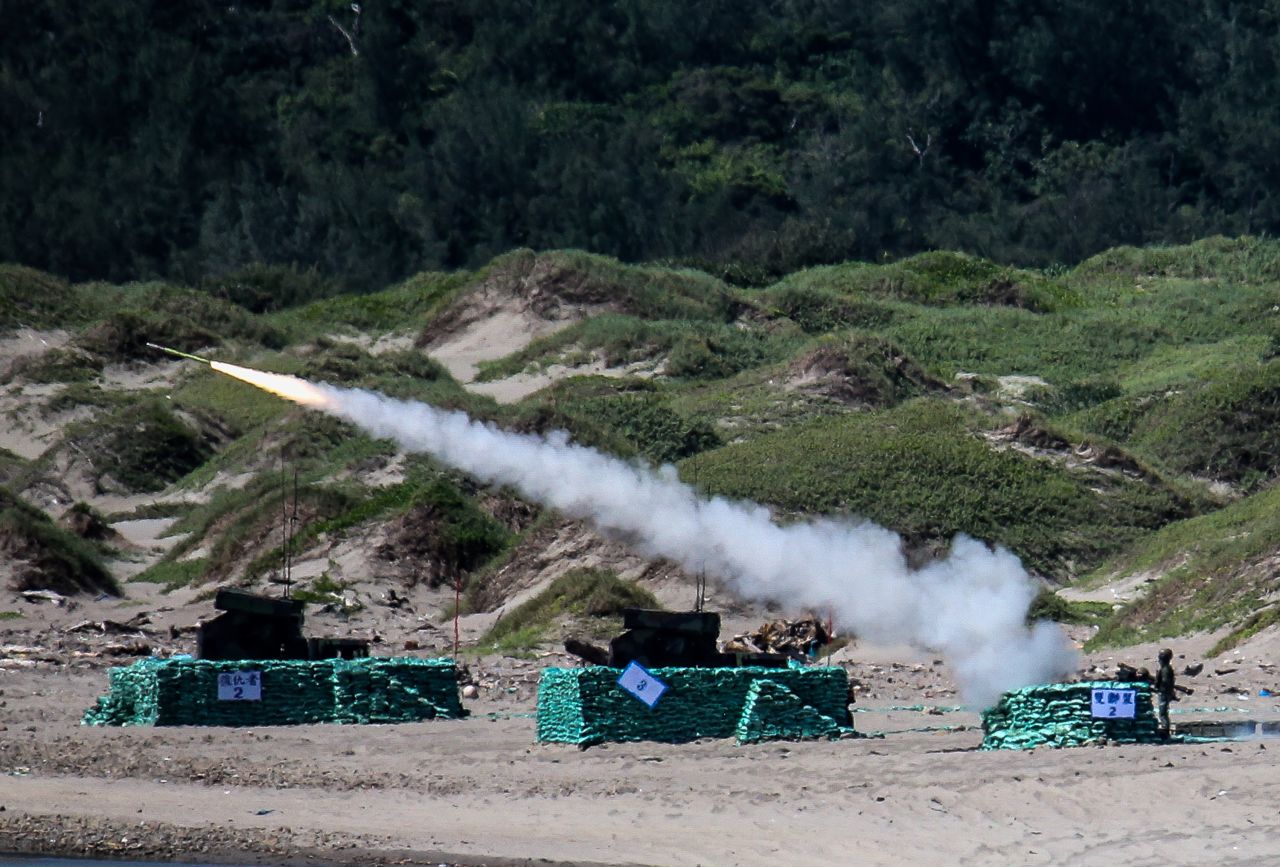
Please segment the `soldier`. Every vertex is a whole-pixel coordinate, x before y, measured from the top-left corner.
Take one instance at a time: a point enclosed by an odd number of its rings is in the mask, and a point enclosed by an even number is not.
[[[1170,731],[1169,710],[1169,702],[1176,700],[1175,691],[1175,674],[1171,664],[1173,653],[1171,649],[1165,648],[1158,653],[1159,668],[1156,674],[1154,682],[1157,711],[1158,728],[1162,736],[1168,737]]]

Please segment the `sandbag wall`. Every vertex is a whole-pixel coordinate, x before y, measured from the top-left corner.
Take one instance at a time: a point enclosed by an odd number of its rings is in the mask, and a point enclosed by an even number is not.
[[[780,738],[790,739],[829,736],[852,731],[848,706],[848,676],[840,667],[788,668],[657,668],[651,673],[668,687],[652,710],[617,684],[621,670],[600,666],[571,669],[544,668],[538,687],[537,740],[584,745],[613,741],[651,741],[681,743],[703,738],[738,738],[741,743]]]
[[[1037,685],[1005,693],[997,705],[983,714],[984,739],[982,749],[1027,749],[1045,745],[1056,747],[1078,746],[1113,741],[1121,743],[1158,743],[1162,741],[1153,709],[1151,684],[1144,682],[1091,681],[1078,683]],[[1092,694],[1095,689],[1111,693],[1134,692],[1134,718],[1094,717],[1092,710]]]
[[[84,725],[183,725],[250,726],[319,723],[392,723],[465,716],[458,695],[456,665],[452,659],[367,658],[350,660],[297,661],[293,660],[227,661],[180,659],[143,659],[127,667],[110,669],[110,691],[85,713]],[[227,688],[227,680],[239,676],[242,681],[254,680],[249,700],[232,698]]]

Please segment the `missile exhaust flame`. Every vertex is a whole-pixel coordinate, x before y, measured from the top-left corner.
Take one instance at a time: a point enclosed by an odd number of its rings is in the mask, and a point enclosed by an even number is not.
[[[880,526],[823,518],[787,526],[775,524],[768,509],[757,504],[704,497],[679,480],[673,466],[656,470],[571,443],[562,431],[545,436],[512,433],[464,414],[358,389],[342,388],[158,349],[209,364],[215,370],[292,401],[347,420],[374,437],[391,439],[409,451],[425,453],[486,483],[505,485],[572,518],[586,519],[603,532],[622,535],[646,556],[670,558],[691,572],[707,569],[742,597],[834,612],[838,627],[870,641],[936,650],[948,659],[968,704],[987,708],[1006,690],[1048,681],[1074,670],[1077,658],[1059,627],[1043,621],[1028,627],[1025,617],[1037,589],[1013,553],[958,535],[947,557],[915,569],[906,561],[900,536]]]
[[[178,357],[206,364],[216,371],[240,380],[283,398],[313,409],[326,410],[331,408],[330,399],[322,388],[295,376],[266,372],[223,362],[215,361],[147,341],[146,346]]]
[[[325,389],[300,378],[290,375],[271,373],[222,362],[212,361],[210,365],[214,370],[245,382],[283,398],[307,407],[320,410],[329,410],[333,408],[332,399]]]

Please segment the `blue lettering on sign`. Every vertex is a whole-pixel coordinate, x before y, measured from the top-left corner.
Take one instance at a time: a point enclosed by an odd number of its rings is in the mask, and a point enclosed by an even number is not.
[[[666,684],[656,678],[642,666],[632,661],[622,673],[617,682],[620,687],[652,709],[667,689]]]
[[[1136,699],[1134,690],[1118,689],[1091,689],[1091,717],[1098,718],[1135,719],[1136,715]]]

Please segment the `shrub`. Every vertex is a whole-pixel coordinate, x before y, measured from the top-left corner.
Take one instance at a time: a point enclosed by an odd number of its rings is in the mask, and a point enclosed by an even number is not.
[[[520,633],[524,645],[536,644],[558,618],[564,616],[602,618],[620,616],[623,609],[629,607],[654,608],[660,607],[653,595],[632,582],[622,580],[610,571],[595,569],[574,569],[557,578],[544,590],[499,619],[480,642],[484,645],[497,644]]]
[[[31,506],[6,489],[0,487],[0,552],[9,562],[30,564],[28,569],[17,571],[11,590],[46,589],[65,594],[104,591],[118,595],[116,582],[103,564],[94,546],[55,525],[46,514]]]

